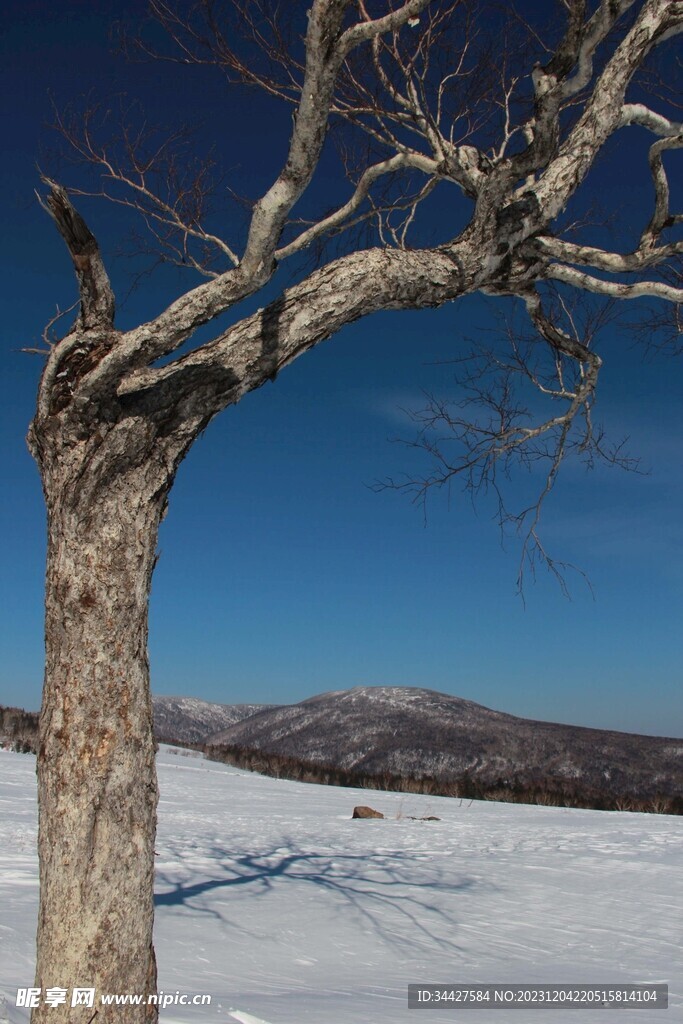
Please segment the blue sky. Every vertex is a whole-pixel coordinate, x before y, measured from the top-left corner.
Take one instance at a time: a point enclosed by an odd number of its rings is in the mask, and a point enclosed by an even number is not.
[[[474,510],[466,496],[433,496],[426,517],[398,493],[373,491],[374,481],[419,466],[416,456],[391,440],[413,432],[402,408],[420,406],[422,390],[452,394],[454,369],[446,364],[479,329],[493,326],[492,301],[475,297],[440,310],[413,314],[386,313],[355,325],[312,352],[214,422],[181,467],[161,531],[149,622],[153,690],[221,701],[293,702],[322,691],[357,685],[413,685],[438,689],[522,716],[664,735],[683,736],[683,568],[681,530],[683,428],[680,419],[683,373],[680,357],[646,356],[625,330],[610,328],[600,343],[605,363],[598,409],[609,434],[617,440],[627,435],[648,474],[637,476],[603,466],[588,474],[580,465],[567,464],[545,512],[545,538],[554,554],[585,569],[594,590],[570,574],[571,602],[542,571],[521,602],[515,591],[519,549],[513,540],[502,546],[486,502]],[[42,672],[42,593],[45,527],[40,484],[25,443],[41,360],[18,350],[36,343],[56,304],[66,307],[76,298],[71,269],[60,239],[32,195],[38,183],[36,163],[49,148],[50,90],[61,105],[90,90],[105,96],[122,89],[149,95],[154,116],[160,119],[171,96],[167,68],[127,65],[110,54],[107,29],[114,16],[136,10],[131,4],[67,2],[55,6],[10,0],[3,28],[1,65],[5,153],[0,169],[4,210],[0,431],[4,485],[0,508],[2,567],[0,702],[38,708]],[[194,90],[186,84],[175,106],[188,117],[201,104],[207,118],[201,133],[245,135],[249,158],[231,158],[238,186],[267,184],[270,155],[286,142],[288,111],[280,117],[257,96]],[[648,177],[643,148],[642,165],[631,170],[615,156],[596,172],[592,183],[622,218],[647,218]],[[152,316],[190,280],[171,274],[146,280],[120,310],[123,326]],[[119,219],[110,209],[88,202],[87,217],[102,243],[119,295],[127,292],[128,263],[115,257]],[[511,500],[522,497],[527,480],[513,481]]]

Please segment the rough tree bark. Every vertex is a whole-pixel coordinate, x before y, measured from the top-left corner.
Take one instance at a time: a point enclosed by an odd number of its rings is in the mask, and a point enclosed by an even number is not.
[[[534,112],[515,124],[511,83],[502,81],[500,142],[484,152],[472,137],[457,145],[440,109],[445,76],[435,85],[437,112],[427,110],[427,77],[415,71],[429,55],[430,28],[466,8],[412,0],[372,20],[361,0],[314,0],[308,22],[305,63],[287,162],[256,206],[242,255],[150,192],[138,167],[128,177],[93,145],[91,133],[71,141],[112,180],[129,187],[145,216],[179,232],[183,263],[191,240],[216,246],[231,267],[218,273],[189,258],[210,280],[187,292],[154,320],[123,334],[114,325],[114,299],[97,243],[63,187],[48,180],[45,203],[70,252],[80,289],[80,312],[70,332],[49,350],[28,442],[41,470],[48,513],[49,543],[46,589],[46,672],[38,763],[41,893],[36,984],[42,988],[92,986],[100,993],[152,994],[157,986],[152,936],[153,853],[157,799],[147,657],[147,609],[159,525],[179,462],[213,416],[274,377],[284,365],[353,321],[378,310],[434,307],[476,290],[520,297],[550,354],[557,380],[552,388],[527,365],[522,371],[556,405],[551,417],[531,427],[498,405],[499,425],[465,434],[471,443],[460,463],[443,468],[443,480],[552,436],[550,486],[574,423],[584,414],[583,447],[591,443],[590,411],[601,363],[586,341],[551,319],[540,286],[548,280],[626,300],[644,295],[676,304],[683,298],[679,283],[653,273],[681,255],[682,243],[661,238],[681,218],[671,214],[662,151],[683,144],[682,125],[640,104],[625,103],[631,77],[654,47],[683,30],[683,3],[642,0],[630,25],[621,26],[635,0],[590,4],[562,0],[568,26],[550,61],[533,69]],[[431,249],[409,249],[405,238],[425,189],[410,199],[402,232],[391,228],[379,206],[371,207],[385,245],[349,252],[309,274],[270,304],[182,357],[172,355],[196,330],[268,283],[280,262],[357,218],[381,177],[405,171],[454,187],[473,201],[472,221],[459,236]],[[553,226],[609,136],[636,123],[656,136],[650,154],[656,210],[634,251],[622,255],[568,242]],[[292,236],[287,217],[315,173],[331,114],[371,136],[389,154],[363,172],[350,195],[335,211]],[[156,1018],[156,1007],[96,1007],[98,1022],[147,1022]],[[65,1006],[35,1010],[35,1024],[90,1020],[94,1010]],[[250,73],[226,45],[217,50],[230,70],[278,95],[274,81]],[[368,94],[349,59],[363,49],[377,88]],[[420,18],[426,18],[412,57],[402,57],[401,31],[413,32]],[[593,55],[609,37],[611,50],[598,68]],[[614,278],[625,271],[640,273],[638,283]],[[171,9],[154,0],[162,23]],[[346,75],[342,98],[335,91],[341,74]]]
[[[43,989],[71,986],[95,987],[101,993],[155,994],[156,970],[152,941],[154,850],[157,796],[147,642],[148,603],[159,527],[178,460],[206,420],[202,413],[178,420],[164,407],[143,413],[137,402],[102,396],[73,406],[67,369],[64,376],[52,389],[50,406],[33,423],[29,441],[41,470],[48,512],[48,551],[46,581],[46,673],[41,717],[38,768],[40,818],[39,841],[41,895],[36,984]],[[117,1007],[109,1013],[119,1021],[153,1020],[157,1009],[150,1007]],[[77,332],[76,360],[87,346],[97,349],[93,331]],[[81,1019],[92,1010],[64,1008],[65,1019]],[[54,1019],[59,1008],[39,1008],[35,1019]],[[99,1019],[108,1013],[99,1007]]]
[[[125,471],[106,489],[98,485],[94,510],[88,499],[93,493],[87,465],[72,465],[66,473],[58,452],[41,463],[50,494],[48,559],[46,585],[46,682],[40,723],[39,800],[41,810],[39,841],[41,896],[36,984],[44,989],[69,985],[96,986],[99,992],[156,992],[156,971],[152,944],[154,845],[157,796],[147,654],[147,606],[158,525],[168,484],[167,474],[152,464]],[[117,1020],[153,1019],[153,1014],[118,1007]]]

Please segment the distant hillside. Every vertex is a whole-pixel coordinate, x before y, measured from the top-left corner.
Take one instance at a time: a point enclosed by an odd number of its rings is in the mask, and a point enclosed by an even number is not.
[[[157,739],[193,743],[201,743],[210,735],[233,725],[260,711],[275,708],[279,705],[249,704],[219,704],[188,697],[172,697],[153,695],[154,731]]]
[[[568,791],[580,789],[619,797],[636,796],[640,799],[683,794],[683,740],[635,735],[529,720],[498,712],[466,700],[425,689],[397,687],[359,687],[323,694],[297,704],[264,711],[208,738],[207,747],[227,746],[370,775],[388,774],[407,778],[464,779],[482,786],[562,786]]]
[[[683,740],[644,736],[528,720],[499,712],[466,700],[427,689],[398,687],[358,687],[322,694],[294,705],[216,704],[194,698],[153,696],[155,738],[204,746],[209,756],[270,774],[345,785],[365,784],[379,788],[404,788],[461,795],[587,806],[675,810],[683,807]],[[38,715],[0,706],[0,745],[36,751]]]
[[[18,752],[31,752],[35,753],[37,745],[38,727],[38,714],[34,712],[28,712],[15,707],[0,706],[0,747],[5,747]]]
[[[155,696],[153,698],[154,732],[157,740],[185,743],[202,743],[210,734],[239,722],[251,715],[262,710],[277,707],[276,705],[248,704],[219,704],[188,697]],[[38,713],[0,705],[0,746],[4,745],[16,750],[36,752],[38,732]]]

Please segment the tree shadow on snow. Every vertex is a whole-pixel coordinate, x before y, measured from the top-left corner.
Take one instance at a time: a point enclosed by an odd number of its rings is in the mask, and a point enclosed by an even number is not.
[[[168,890],[154,896],[156,907],[183,907],[223,919],[218,904],[202,899],[211,892],[246,887],[260,897],[285,884],[289,886],[316,886],[341,899],[341,907],[353,910],[383,938],[394,945],[414,944],[417,937],[453,951],[462,950],[451,938],[445,938],[443,931],[453,934],[458,924],[445,905],[447,896],[491,885],[470,877],[446,880],[424,856],[401,851],[350,854],[319,853],[300,850],[286,840],[275,850],[264,853],[227,857],[223,848],[201,849],[202,859],[214,859],[223,876],[194,883],[173,882],[158,871],[156,882]],[[292,887],[291,898],[300,899],[301,890]]]

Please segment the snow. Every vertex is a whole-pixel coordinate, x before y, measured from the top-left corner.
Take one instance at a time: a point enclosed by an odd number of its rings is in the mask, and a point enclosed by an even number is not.
[[[160,1014],[164,1024],[191,1024],[218,1019],[253,1024],[391,1024],[416,1019],[407,1006],[407,983],[667,983],[672,1019],[680,1019],[683,1002],[683,971],[680,954],[683,908],[683,818],[512,805],[324,787],[271,779],[207,761],[193,752],[162,748],[158,760],[161,795],[158,841],[156,942],[160,991],[212,995],[211,1006],[170,1006]],[[0,1023],[25,1024],[28,1011],[15,1007],[16,989],[33,983],[33,939],[37,910],[35,758],[0,751],[0,957]],[[585,1009],[580,1016],[581,1024],[641,1024],[652,1019],[652,1011]],[[351,821],[353,805],[363,803],[385,812],[385,820]],[[509,1011],[484,1009],[476,1013],[476,1024],[505,1024]],[[564,1011],[550,1009],[531,1016],[541,1024],[566,1022]],[[456,1011],[430,1011],[429,1024],[462,1018]],[[410,816],[438,815],[441,821],[410,820]]]

